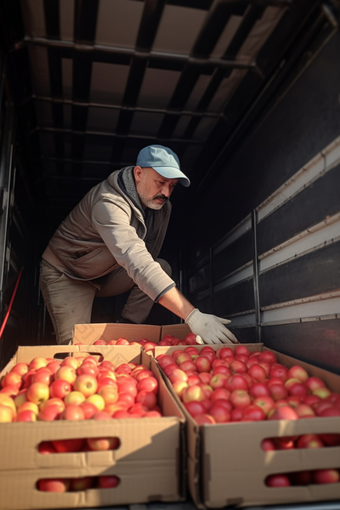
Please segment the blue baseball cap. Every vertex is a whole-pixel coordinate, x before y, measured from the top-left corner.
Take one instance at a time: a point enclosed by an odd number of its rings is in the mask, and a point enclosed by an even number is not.
[[[180,164],[178,156],[170,149],[161,145],[151,145],[142,149],[137,156],[136,166],[145,167],[151,167],[162,176],[168,179],[178,179],[181,184],[186,187],[190,186],[190,181],[186,175],[180,170]]]

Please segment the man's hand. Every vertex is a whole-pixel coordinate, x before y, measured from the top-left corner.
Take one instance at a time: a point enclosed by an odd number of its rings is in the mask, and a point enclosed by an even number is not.
[[[211,344],[227,343],[225,344],[239,343],[238,341],[231,331],[227,329],[224,325],[232,322],[230,320],[221,318],[214,315],[202,313],[196,308],[189,314],[185,320],[193,333],[202,337],[204,343]]]

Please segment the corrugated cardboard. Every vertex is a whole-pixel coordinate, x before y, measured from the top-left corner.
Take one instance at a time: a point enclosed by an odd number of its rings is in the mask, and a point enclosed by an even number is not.
[[[120,337],[125,338],[131,342],[140,340],[145,338],[152,342],[159,343],[162,338],[167,334],[171,334],[182,340],[192,330],[185,324],[169,325],[161,326],[149,325],[102,323],[96,323],[92,324],[77,324],[74,326],[73,337],[73,344],[80,343],[87,345],[93,344],[96,340],[103,339],[107,342],[111,340],[116,340]]]
[[[322,418],[302,419],[295,421],[266,421],[247,423],[234,423],[198,426],[182,405],[182,409],[187,419],[188,475],[189,492],[198,508],[220,508],[230,505],[241,506],[312,502],[319,501],[340,500],[340,483],[324,485],[312,485],[305,487],[269,488],[264,483],[265,478],[270,474],[326,468],[340,468],[340,447],[326,447],[322,449],[299,449],[282,451],[264,452],[260,446],[263,438],[316,433],[340,433],[340,418]],[[340,392],[340,377],[331,373],[274,351],[279,362],[287,366],[298,364],[305,368],[309,374],[319,377],[335,392]],[[161,347],[155,347],[155,356],[166,353],[170,354],[176,349],[185,349],[185,347]],[[262,344],[246,344],[250,351],[266,350]],[[181,406],[180,400],[172,390],[174,397]],[[216,350],[222,346],[211,346]],[[205,346],[195,346],[200,350]],[[172,384],[168,381],[170,390]]]
[[[111,361],[117,366],[121,363],[132,361],[143,364],[152,370],[159,383],[159,401],[164,417],[157,418],[124,419],[108,421],[85,420],[78,422],[67,421],[12,423],[0,423],[0,478],[1,510],[20,510],[44,508],[58,508],[87,507],[122,504],[145,503],[152,501],[179,501],[185,499],[184,447],[182,443],[184,436],[184,417],[166,386],[154,360],[137,346],[90,346],[66,346],[21,347],[0,375],[7,373],[13,365],[21,361],[27,362],[38,356],[51,357],[64,352],[94,354]],[[102,474],[115,474],[121,478],[121,484],[115,489],[91,489],[83,492],[59,494],[36,491],[36,483],[39,478],[67,477],[74,478]],[[40,442],[45,440],[87,437],[105,437],[108,436],[120,437],[120,448],[112,451],[41,455],[37,449]]]

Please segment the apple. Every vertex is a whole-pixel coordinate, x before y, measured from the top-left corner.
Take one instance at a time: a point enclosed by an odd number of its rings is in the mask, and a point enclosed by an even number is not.
[[[66,405],[65,410],[61,412],[60,417],[59,415],[60,420],[70,420],[75,421],[84,420],[85,418],[83,409],[78,405],[75,405],[71,404],[67,406]]]
[[[193,385],[189,387],[184,389],[182,397],[183,398],[183,402],[187,403],[193,400],[197,401],[201,401],[205,399],[206,397],[204,392],[202,388],[198,385]]]
[[[197,372],[197,368],[195,364],[192,360],[186,360],[178,365],[180,369],[186,372],[191,371]]]
[[[66,359],[65,357],[61,363],[61,366],[68,366],[72,367],[76,370],[79,366],[80,365],[80,361],[76,358],[71,356],[67,356]]]
[[[229,347],[222,347],[216,350],[216,357],[222,359],[229,356],[230,357],[234,357],[234,350]]]
[[[98,412],[98,410],[97,408],[94,404],[84,401],[80,406],[83,411],[85,420],[90,419],[94,416],[94,414]]]
[[[319,378],[314,376],[310,376],[305,382],[305,386],[310,390],[308,391],[312,392],[316,389],[326,387],[325,383]]]
[[[209,372],[211,368],[211,362],[208,358],[208,357],[201,354],[196,358],[194,363],[198,372],[200,373],[203,372]]]
[[[231,376],[225,384],[225,388],[229,390],[229,391],[233,391],[239,389],[247,390],[249,387],[249,385],[247,381],[243,375],[239,374],[236,374]]]
[[[32,359],[28,366],[29,370],[37,370],[38,368],[45,367],[48,363],[48,361],[43,357],[36,357]]]
[[[41,409],[37,417],[39,421],[53,421],[59,419],[60,416],[62,412],[59,405],[50,405],[42,409]]]
[[[230,411],[218,402],[214,402],[209,411],[209,415],[212,416],[216,423],[226,423],[230,421]]]
[[[13,398],[14,397],[21,391],[17,386],[9,385],[7,386],[6,386],[0,390],[0,393],[3,393]]]
[[[11,422],[13,421],[15,415],[11,407],[8,406],[0,403],[0,423]]]
[[[226,375],[228,378],[231,377],[232,374],[230,369],[226,366],[224,365],[221,365],[213,367],[213,375],[222,374]]]
[[[300,419],[301,418],[306,418],[315,417],[315,413],[312,407],[304,403],[301,403],[297,405],[295,409]]]
[[[136,401],[136,403],[141,403],[147,410],[151,410],[156,406],[157,402],[157,398],[154,392],[151,392],[143,390],[137,394]]]
[[[288,405],[284,405],[279,407],[278,407],[271,412],[269,413],[268,418],[270,420],[297,420],[298,416],[295,410],[289,406]]]
[[[231,422],[239,422],[242,420],[243,414],[243,408],[241,407],[237,407],[233,409],[232,408],[231,415]]]
[[[86,402],[89,402],[95,405],[98,410],[99,411],[100,411],[104,410],[105,406],[105,402],[104,398],[100,395],[96,394],[92,395],[91,394],[88,398],[87,396]]]
[[[17,411],[19,415],[19,413],[26,410],[30,410],[34,412],[37,415],[39,412],[39,408],[36,403],[25,401],[18,409]],[[47,400],[46,402],[48,402]]]
[[[234,351],[235,356],[238,355],[244,355],[248,357],[249,357],[251,353],[250,352],[248,348],[244,345],[236,345]]]
[[[93,487],[94,483],[95,477],[91,476],[87,476],[87,477],[74,478],[70,480],[70,490],[73,491],[84,491],[89,489]]]
[[[269,396],[267,396],[263,395],[265,396],[255,398],[253,402],[253,404],[258,406],[262,408],[266,416],[268,416],[269,412],[274,409],[275,409],[275,401]]]
[[[270,392],[270,396],[272,397],[274,401],[277,401],[285,398],[288,397],[288,390],[284,385],[280,384],[274,384],[269,387]]]
[[[271,366],[269,374],[269,378],[274,378],[272,377],[279,378],[285,380],[286,380],[288,371],[288,368],[285,366],[281,364],[277,363],[273,363]]]
[[[299,380],[299,381],[303,383],[304,382],[309,378],[309,374],[307,372],[302,366],[298,365],[294,365],[288,369],[287,375],[287,379],[291,378],[295,378]]]
[[[27,363],[19,362],[11,369],[11,372],[15,372],[21,376],[22,376],[28,372],[28,365]]]
[[[205,408],[202,402],[201,401],[197,401],[193,400],[186,403],[184,403],[184,405],[186,409],[192,417],[194,417],[198,415],[206,413],[205,412]]]
[[[199,383],[199,385],[203,391],[205,395],[206,399],[210,399],[214,390],[213,389],[209,384],[201,383]]]
[[[86,398],[96,393],[98,387],[98,383],[96,378],[92,375],[88,374],[81,374],[83,375],[78,375],[73,385],[74,390],[77,391],[81,392],[84,396]]]
[[[330,446],[339,446],[340,444],[340,434],[332,433],[327,433],[323,434],[319,434],[320,439],[322,440],[325,445]]]
[[[15,400],[14,400],[9,396],[5,394],[0,394],[0,404],[11,408],[13,412],[13,415],[16,415],[16,409]],[[16,396],[15,398],[17,398]]]
[[[172,386],[175,392],[179,397],[180,398],[182,398],[183,393],[184,389],[189,387],[189,385],[188,383],[184,381],[178,380],[179,381],[174,381],[174,383],[172,383]],[[194,382],[190,385],[192,386],[193,384],[197,384],[197,382]],[[200,383],[200,380],[199,381]]]
[[[38,450],[39,454],[44,454],[42,455],[57,453],[57,452],[53,445],[51,441],[42,441],[38,446]]]
[[[261,365],[257,364],[253,364],[252,366],[248,368],[247,372],[250,377],[252,377],[253,380],[260,382],[265,380],[267,376],[266,370]]]
[[[86,398],[83,393],[82,393],[78,391],[71,391],[71,392],[67,394],[64,398],[64,402],[66,407],[72,405],[76,405],[78,406],[83,403],[86,399]]]
[[[52,373],[54,375],[58,369],[59,369],[61,364],[60,361],[56,360],[52,360],[54,361],[50,361],[44,368],[48,368]]]
[[[98,479],[98,488],[105,489],[109,489],[114,488],[118,486],[120,482],[120,478],[118,476],[112,475],[111,476],[107,475],[105,476],[99,476]]]
[[[236,407],[241,407],[243,408],[249,406],[252,402],[251,396],[249,395],[248,391],[240,389],[241,390],[235,390],[231,392],[230,397],[229,399],[233,406]]]
[[[200,379],[200,383],[201,382],[205,384],[210,384],[210,379],[211,381],[212,375],[209,373],[211,372],[202,372],[197,374]]]
[[[178,368],[174,369],[169,375],[167,373],[169,379],[171,382],[172,383],[177,380],[181,380],[186,382],[188,381],[188,377],[186,373]]]
[[[194,384],[198,384],[202,381],[198,374],[196,373],[188,376],[188,381],[184,384],[188,384],[188,386],[190,386]]]
[[[40,382],[50,386],[53,380],[53,374],[51,370],[50,371],[47,367],[43,367],[39,369],[32,375],[31,382],[31,384],[35,382]]]
[[[87,375],[91,375],[95,377],[98,377],[100,372],[99,371],[98,367],[91,363],[86,363],[88,364],[83,364],[76,368],[76,375],[78,376],[86,374]],[[115,376],[111,377],[115,380]],[[102,375],[99,376],[102,377]]]
[[[155,393],[157,396],[158,391],[158,387],[159,387],[157,379],[153,376],[152,377],[148,377],[143,379],[137,383],[137,391],[147,391]]]
[[[215,389],[224,387],[224,386],[226,382],[229,378],[228,375],[221,373],[215,373],[211,378],[209,382],[211,388]]]
[[[58,380],[53,381],[50,386],[50,397],[53,398],[58,398],[62,399],[66,397],[71,391],[72,388],[70,383],[67,381],[62,379],[58,379]]]
[[[338,469],[320,469],[312,471],[312,480],[314,484],[323,484],[338,483],[340,480],[340,473]]]
[[[87,437],[86,442],[89,447],[91,451],[101,451],[114,450],[118,448],[120,444],[120,440],[116,437],[102,437],[98,438],[94,437],[96,438],[88,438]]]
[[[112,404],[116,403],[118,399],[118,385],[117,388],[116,388],[112,386],[105,386],[101,388],[100,388],[98,392],[99,395],[103,397],[105,404],[105,405]]]
[[[260,362],[263,362],[271,364],[276,363],[277,363],[277,359],[274,353],[270,351],[264,351],[260,353],[259,353],[258,357]]]
[[[188,353],[184,351],[182,353],[177,356],[176,357],[176,363],[179,365],[184,362],[187,361],[192,361],[191,355]]]
[[[252,397],[256,398],[264,396],[270,396],[271,395],[270,390],[266,384],[262,382],[255,382],[255,383],[251,385],[249,389],[249,393]]]
[[[229,400],[231,392],[225,388],[217,388],[213,390],[213,392],[210,397],[210,400],[213,402],[217,400],[223,399],[224,400]]]
[[[215,424],[216,422],[214,418],[211,415],[207,414],[201,414],[195,416],[195,420],[198,425],[211,424]]]
[[[243,408],[243,415],[241,421],[261,421],[266,419],[266,415],[264,411],[261,407],[254,404],[251,404]]]
[[[85,439],[81,438],[76,438],[74,439],[52,440],[52,444],[55,449],[58,453],[70,453],[79,452],[82,448],[85,443]]]
[[[38,406],[45,402],[45,401],[49,399],[50,395],[50,393],[49,386],[43,383],[37,382],[35,382],[30,385],[27,390],[26,396],[27,400],[36,403]]]
[[[19,373],[13,372],[8,372],[1,380],[1,385],[3,389],[7,386],[13,386],[19,389],[20,391],[23,382],[22,377]]]
[[[276,450],[276,447],[274,441],[270,438],[266,438],[262,440],[261,445],[262,450],[267,451],[272,451]]]
[[[65,409],[65,404],[63,400],[59,398],[54,397],[49,399],[40,406],[40,410],[42,410],[46,408],[47,407],[56,405],[57,406],[58,406],[61,412]]]
[[[77,377],[77,376],[76,372],[74,368],[70,366],[61,366],[54,375],[55,380],[62,379],[68,381],[72,386],[75,381]]]
[[[68,491],[70,487],[70,480],[58,478],[54,478],[52,479],[42,479],[38,480],[37,485],[38,490],[41,491],[63,493]]]
[[[237,374],[246,373],[248,369],[245,363],[239,360],[235,360],[231,362],[230,367],[232,374]]]
[[[289,386],[288,391],[290,395],[295,396],[306,397],[308,394],[308,390],[306,386],[303,383],[297,382]]]
[[[297,439],[296,443],[296,447],[299,448],[322,448],[325,446],[320,437],[316,434],[315,434],[309,433],[311,434],[306,434],[302,435]]]
[[[340,416],[340,408],[334,407],[330,407],[326,409],[325,409],[318,413],[318,416],[323,417],[335,417]]]
[[[315,395],[319,396],[321,399],[325,399],[330,396],[331,396],[332,393],[331,390],[326,387],[319,387],[312,391],[312,394]]]
[[[290,481],[287,475],[283,474],[273,474],[275,475],[270,475],[266,478],[265,482],[268,487],[287,487],[291,485]]]
[[[27,390],[25,389],[21,390],[20,390],[18,394],[13,397],[12,399],[14,403],[16,408],[18,409],[23,403],[27,402]]]

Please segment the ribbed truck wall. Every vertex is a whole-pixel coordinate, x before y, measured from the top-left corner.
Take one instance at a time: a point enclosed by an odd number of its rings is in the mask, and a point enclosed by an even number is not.
[[[187,260],[194,260],[186,270],[187,293],[194,304],[202,310],[232,319],[231,327],[241,342],[262,341],[267,346],[340,374],[340,88],[340,34],[332,38],[315,59],[295,81],[284,96],[267,113],[245,141],[223,165],[211,188],[204,193],[205,208],[202,214],[202,200],[195,214],[196,224],[201,226],[200,235],[187,239]]]

